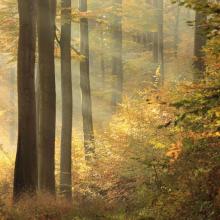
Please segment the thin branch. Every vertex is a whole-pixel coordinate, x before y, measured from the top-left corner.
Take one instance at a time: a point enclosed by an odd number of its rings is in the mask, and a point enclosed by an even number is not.
[[[71,48],[77,55],[81,56],[81,53],[71,45]]]
[[[61,32],[57,26],[55,26],[56,29],[55,34],[55,38],[57,42],[59,45],[60,47],[61,45],[61,41],[58,37],[56,31],[58,31],[58,33],[62,33]],[[75,47],[71,45],[71,48],[79,57],[81,54]]]

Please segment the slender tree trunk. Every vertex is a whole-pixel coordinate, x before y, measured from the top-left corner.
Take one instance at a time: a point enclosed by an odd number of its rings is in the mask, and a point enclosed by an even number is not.
[[[104,90],[105,84],[105,55],[104,57],[105,49],[104,34],[104,28],[102,27],[100,31],[101,35],[101,66],[102,82],[102,86]]]
[[[207,19],[207,16],[201,12],[196,11],[195,22],[195,29],[194,48],[194,56],[196,57],[196,61],[194,62],[194,66],[197,72],[196,71],[194,79],[202,78],[203,74],[205,70],[205,66],[203,58],[204,58],[204,53],[202,50],[203,48],[206,44],[207,38],[205,32],[204,34],[204,30],[203,26]]]
[[[56,113],[55,104],[56,100],[55,85],[55,75],[54,52],[55,23],[56,5],[56,0],[38,0],[38,34],[39,68],[39,134],[39,186],[41,191],[47,191],[55,195],[55,158],[54,160],[55,152],[55,117]]]
[[[60,168],[61,172],[60,177],[60,188],[61,192],[67,199],[72,200],[72,173],[71,169],[72,163],[72,108],[73,110],[72,101],[72,87],[71,64],[71,0],[61,0],[61,25],[62,23],[61,30],[61,39],[60,43],[61,49],[61,79],[62,101],[62,120],[61,143],[61,157]]]
[[[80,83],[82,95],[82,107],[83,125],[84,139],[85,159],[88,160],[91,158],[95,150],[94,141],[93,123],[92,114],[92,102],[91,97],[90,78],[89,57],[89,42],[88,23],[88,19],[84,17],[80,19],[80,38],[81,36],[80,45],[80,51],[82,55],[84,55],[85,59],[84,60],[80,62]],[[80,0],[80,11],[83,12],[87,12],[87,0]]]
[[[19,20],[19,36],[18,51],[17,74],[18,96],[18,138],[16,160],[15,164],[14,179],[14,197],[15,201],[23,192],[28,192],[35,193],[37,188],[37,160],[36,137],[36,113],[35,90],[35,79],[34,75],[35,69],[35,61],[36,27],[36,1],[32,0],[18,0]]]
[[[157,31],[153,32],[153,57],[154,63],[158,63],[159,58],[158,51],[159,46],[158,43],[158,23],[157,26]],[[156,21],[158,22],[159,13],[158,12],[158,0],[153,0],[153,4],[154,10],[155,11]]]
[[[36,133],[37,141],[36,139],[37,147],[38,163],[39,166],[40,151],[39,150],[39,139],[40,135],[39,128],[40,120],[39,122],[40,116],[39,118],[40,113],[39,115],[40,109],[40,95],[39,97],[40,91],[39,74],[39,63],[36,63],[35,66],[35,85],[36,107]],[[38,170],[38,186],[40,186],[39,175],[39,167]]]
[[[179,1],[177,2],[178,6],[177,4],[176,20],[174,34],[174,54],[177,59],[178,54],[178,50],[179,38],[179,26],[180,10]]]
[[[113,20],[113,25],[112,29],[113,33],[113,51],[112,64],[113,84],[112,107],[115,108],[117,104],[121,103],[122,102],[123,84],[123,72],[122,53],[122,45],[123,41],[122,32],[122,16],[116,14]],[[122,0],[115,0],[116,7],[118,7],[119,11],[122,10]]]
[[[154,32],[153,35],[153,57],[154,63],[158,63],[158,32]]]
[[[163,0],[159,0],[158,3],[159,16],[158,17],[158,52],[160,67],[160,84],[163,85],[164,83],[164,35],[163,31],[164,27],[163,23],[164,17],[163,13],[164,7],[164,2]]]
[[[153,33],[151,32],[147,32],[143,39],[145,47],[148,51],[152,51],[153,47]]]

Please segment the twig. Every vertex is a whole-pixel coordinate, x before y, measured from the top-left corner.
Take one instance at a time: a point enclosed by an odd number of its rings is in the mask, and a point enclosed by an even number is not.
[[[59,45],[60,47],[61,45],[61,41],[58,37],[56,33],[57,30],[60,34],[61,32],[57,26],[55,26],[56,29],[55,34],[55,38],[57,42]],[[79,57],[81,54],[75,47],[71,45],[71,48]]]

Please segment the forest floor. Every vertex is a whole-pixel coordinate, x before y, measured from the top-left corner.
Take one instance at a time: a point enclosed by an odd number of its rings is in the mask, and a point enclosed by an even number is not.
[[[136,69],[137,65],[131,61],[125,64],[125,73],[126,73],[123,103],[118,106],[115,112],[111,108],[111,78],[106,78],[105,85],[102,89],[102,82],[99,75],[91,75],[94,108],[93,112],[94,118],[96,153],[94,160],[89,163],[85,163],[83,150],[80,104],[79,75],[75,74],[75,84],[73,144],[73,202],[68,202],[58,193],[56,198],[47,194],[40,194],[32,199],[26,194],[17,205],[12,204],[12,189],[14,162],[14,154],[1,146],[0,161],[1,172],[0,179],[0,219],[5,220],[97,220],[184,220],[219,220],[220,201],[219,184],[216,180],[219,176],[219,167],[220,141],[218,136],[209,136],[202,133],[196,133],[191,130],[193,125],[198,126],[202,117],[190,116],[185,123],[177,119],[184,115],[184,110],[176,108],[183,104],[179,101],[194,93],[195,86],[189,82],[179,83],[187,78],[191,78],[192,73],[187,62],[177,67],[174,61],[166,65],[167,81],[164,87],[159,88],[156,80],[151,83],[154,66],[150,67],[148,62],[144,68],[148,71],[141,70],[139,76],[130,73],[132,68]],[[59,186],[59,161],[60,135],[56,136],[56,174],[57,186]],[[57,134],[60,134],[60,99],[58,95],[57,106],[58,111],[57,122]],[[199,103],[204,103],[201,94],[195,93],[195,97],[186,102],[188,104],[197,99]],[[187,75],[180,79],[178,73],[181,69]],[[138,58],[142,64],[147,58]],[[59,77],[57,80],[59,88]],[[180,122],[181,126],[176,125]]]
[[[219,147],[219,139],[214,139],[208,143],[202,139],[186,139],[186,133],[171,124],[176,118],[177,109],[170,104],[182,94],[171,85],[167,86],[163,89],[145,86],[130,97],[125,97],[123,102],[112,117],[108,125],[96,130],[96,159],[89,164],[84,161],[83,145],[80,133],[74,131],[73,178],[73,203],[66,201],[58,194],[56,199],[48,194],[40,194],[34,198],[26,196],[16,205],[12,204],[13,163],[6,152],[0,154],[1,171],[0,188],[0,213],[1,219],[16,220],[44,220],[48,219],[55,220],[78,220],[82,219],[87,220],[142,220],[166,220],[170,219],[175,220],[189,219],[202,220],[217,220],[214,210],[220,208],[220,198],[217,192],[220,186],[215,180],[216,175],[219,175],[218,163]],[[59,151],[57,151],[56,174],[58,186],[59,172]]]

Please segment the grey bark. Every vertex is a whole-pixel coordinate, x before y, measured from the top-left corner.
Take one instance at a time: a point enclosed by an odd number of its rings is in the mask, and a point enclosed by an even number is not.
[[[19,36],[18,49],[17,72],[18,100],[18,134],[17,151],[15,164],[14,179],[14,190],[13,192],[14,200],[17,200],[22,193],[27,192],[31,193],[35,193],[37,188],[37,159],[36,136],[36,114],[35,91],[35,79],[34,75],[35,67],[36,22],[36,1],[30,0],[18,0],[19,20]]]
[[[158,0],[158,8],[159,12],[158,19],[158,55],[160,67],[160,84],[163,85],[164,83],[164,32],[164,26],[163,22],[164,18],[163,12],[164,14],[164,1],[162,0]]]
[[[177,10],[176,13],[176,19],[174,33],[174,54],[177,59],[178,54],[179,38],[179,25],[180,15],[180,11],[179,0],[178,3],[176,10]]]
[[[153,0],[153,5],[155,13],[157,24],[157,31],[153,32],[153,59],[154,63],[158,63],[159,59],[158,50],[159,47],[158,42],[158,19],[159,15],[158,10],[158,0]]]
[[[71,0],[61,0],[61,38],[60,42],[61,50],[61,80],[62,102],[62,119],[61,142],[61,147],[60,176],[60,191],[68,200],[72,200],[72,168],[71,170],[72,162],[72,113],[73,109],[72,98],[72,87],[71,64]]]
[[[146,48],[148,51],[152,51],[153,47],[153,33],[151,32],[147,32],[147,33],[144,37],[144,44]]]
[[[116,106],[116,105],[121,103],[122,102],[123,84],[123,72],[122,53],[122,46],[123,42],[122,31],[122,16],[117,14],[114,16],[113,23],[112,31],[113,43],[113,48],[112,67],[113,81],[113,85],[112,104],[114,110]],[[122,10],[122,0],[115,0],[116,7],[120,9],[119,11]]]
[[[55,118],[56,112],[55,105],[56,101],[55,84],[55,76],[54,53],[55,23],[56,5],[56,0],[38,0],[38,40],[39,62],[39,135],[38,140],[39,154],[39,187],[41,191],[46,191],[55,194],[55,138]]]
[[[84,17],[80,18],[80,50],[81,54],[86,58],[84,60],[80,62],[80,83],[82,95],[82,105],[83,127],[84,138],[85,160],[89,160],[92,156],[95,150],[94,139],[93,125],[92,110],[91,87],[90,89],[90,78],[89,57],[89,43],[88,22],[88,18]],[[79,8],[81,12],[86,12],[87,10],[87,0],[80,0]]]
[[[101,66],[102,82],[102,86],[104,90],[105,82],[105,55],[104,57],[105,49],[104,34],[104,28],[101,28],[100,32],[101,34],[100,39],[101,37]]]
[[[207,16],[201,12],[197,11],[195,17],[195,29],[194,48],[194,56],[196,57],[196,61],[194,62],[194,66],[196,71],[194,79],[202,78],[205,70],[205,66],[203,58],[204,58],[204,53],[202,49],[206,44],[207,39],[203,26],[207,19]]]

